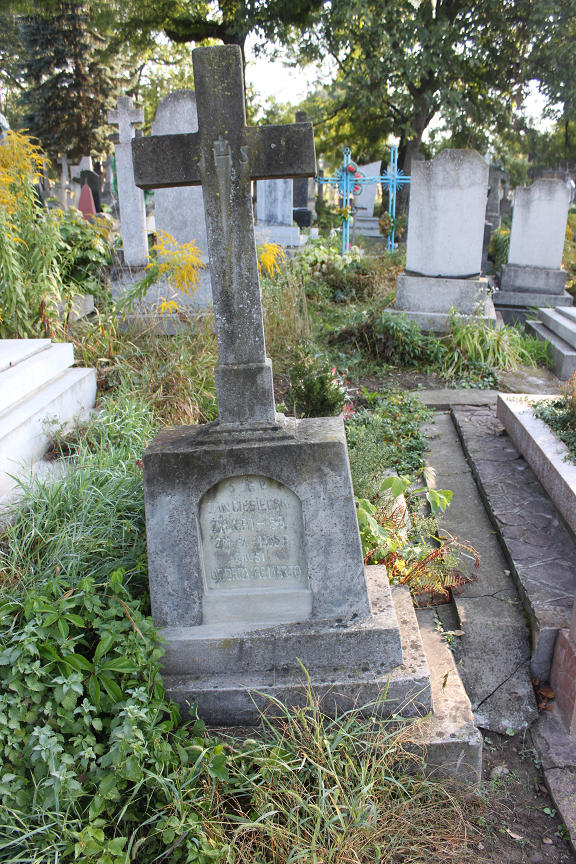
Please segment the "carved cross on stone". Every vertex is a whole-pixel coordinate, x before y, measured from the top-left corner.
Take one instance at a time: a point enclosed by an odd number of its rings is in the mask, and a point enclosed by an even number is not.
[[[212,274],[213,302],[219,357],[216,377],[220,426],[234,426],[240,423],[258,425],[275,423],[275,410],[271,362],[266,356],[257,258],[255,244],[250,180],[315,176],[316,165],[312,124],[308,122],[280,126],[250,127],[246,125],[244,86],[240,48],[236,45],[194,49],[192,53],[199,131],[195,133],[147,137],[132,141],[135,181],[142,189],[202,185]]]

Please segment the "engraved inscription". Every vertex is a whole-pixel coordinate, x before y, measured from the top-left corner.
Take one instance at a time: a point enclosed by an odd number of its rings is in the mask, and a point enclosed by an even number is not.
[[[244,475],[224,480],[212,487],[203,497],[200,503],[200,527],[205,583],[207,591],[218,591],[241,588],[251,590],[282,588],[294,588],[309,589],[301,502],[295,493],[279,482],[263,476]]]

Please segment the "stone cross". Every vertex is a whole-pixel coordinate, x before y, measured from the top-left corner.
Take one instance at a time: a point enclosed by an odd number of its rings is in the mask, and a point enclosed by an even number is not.
[[[251,181],[260,179],[315,176],[315,153],[312,123],[300,123],[280,126],[250,127],[246,125],[244,84],[240,49],[237,45],[194,49],[192,53],[198,115],[198,132],[148,137],[132,141],[135,181],[142,188],[162,188],[202,185],[212,277],[214,311],[219,357],[216,379],[221,429],[243,423],[259,426],[276,423],[271,361],[266,357],[260,288],[254,234]]]
[[[108,110],[108,122],[119,126],[119,141],[115,145],[116,169],[124,261],[128,266],[144,266],[148,260],[148,249],[145,205],[143,191],[137,188],[134,179],[131,144],[135,135],[134,124],[144,122],[144,109],[134,109],[132,97],[117,97],[117,110]]]

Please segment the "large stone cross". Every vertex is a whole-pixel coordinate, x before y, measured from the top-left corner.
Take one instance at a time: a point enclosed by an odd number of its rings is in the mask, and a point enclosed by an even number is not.
[[[246,125],[244,86],[240,48],[236,45],[194,49],[192,54],[198,117],[198,132],[141,138],[132,141],[135,181],[142,189],[202,185],[212,274],[213,304],[219,356],[216,378],[220,423],[224,427],[245,423],[257,425],[275,423],[275,411],[271,362],[266,357],[257,257],[255,245],[251,189],[251,180],[314,176],[316,168],[312,123],[300,123],[280,126],[250,127]]]

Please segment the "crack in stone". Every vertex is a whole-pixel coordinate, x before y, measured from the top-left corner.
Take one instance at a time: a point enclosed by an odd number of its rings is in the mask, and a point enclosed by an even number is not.
[[[489,699],[511,679],[525,664],[530,662],[530,656],[526,657],[512,673],[503,681],[489,694],[480,702],[475,706],[473,710],[476,711]]]

